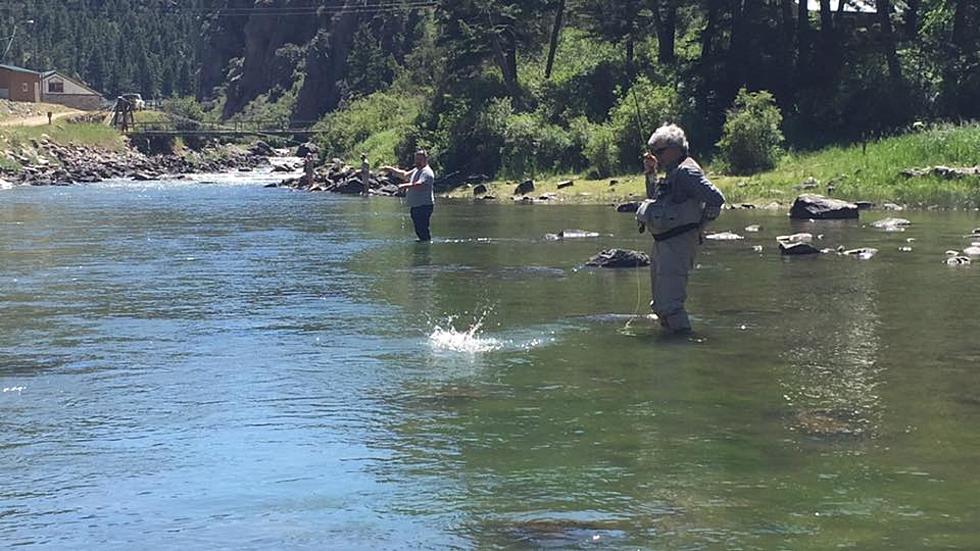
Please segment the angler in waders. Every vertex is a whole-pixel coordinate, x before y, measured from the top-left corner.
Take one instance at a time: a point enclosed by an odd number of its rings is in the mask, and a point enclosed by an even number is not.
[[[652,295],[651,308],[657,315],[662,326],[671,332],[684,333],[691,331],[691,324],[684,305],[687,295],[688,272],[693,268],[697,250],[702,242],[702,230],[706,224],[719,216],[721,207],[725,200],[724,196],[706,177],[701,168],[688,154],[688,143],[683,130],[672,124],[659,127],[649,138],[643,161],[648,200],[644,201],[637,213],[637,221],[654,236],[651,258],[651,283]],[[658,180],[657,175],[658,169],[664,169],[665,176]]]

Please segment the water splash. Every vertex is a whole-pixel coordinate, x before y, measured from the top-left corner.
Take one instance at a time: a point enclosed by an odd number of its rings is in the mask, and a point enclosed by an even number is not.
[[[502,348],[503,344],[500,340],[491,337],[481,336],[480,331],[483,326],[484,320],[488,312],[483,312],[478,319],[465,330],[458,330],[454,325],[456,317],[447,318],[446,327],[437,324],[427,339],[432,349],[458,352],[473,353],[473,354],[492,351]]]

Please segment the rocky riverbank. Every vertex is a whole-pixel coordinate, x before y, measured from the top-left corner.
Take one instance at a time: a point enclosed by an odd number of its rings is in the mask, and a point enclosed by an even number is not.
[[[398,190],[399,179],[368,170],[366,175],[362,175],[361,170],[345,163],[339,159],[333,159],[329,162],[313,168],[312,180],[305,175],[298,178],[289,178],[277,184],[271,184],[266,187],[280,187],[303,191],[318,192],[324,191],[345,194],[358,195],[403,196],[405,192]],[[290,168],[300,171],[304,166],[300,163]]]
[[[59,144],[44,136],[11,150],[0,151],[0,156],[5,157],[8,163],[0,166],[0,178],[14,185],[67,185],[97,182],[107,179],[153,180],[163,176],[207,172],[219,172],[236,169],[248,169],[268,164],[267,151],[256,147],[248,148],[236,145],[220,144],[211,144],[197,151],[189,150],[176,154],[146,155],[132,148],[112,150],[89,146]]]

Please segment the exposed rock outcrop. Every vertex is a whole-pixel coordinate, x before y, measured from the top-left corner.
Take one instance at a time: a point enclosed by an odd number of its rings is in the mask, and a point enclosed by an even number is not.
[[[790,219],[812,219],[816,220],[837,219],[857,219],[859,215],[859,209],[855,204],[840,200],[828,198],[819,195],[809,194],[803,194],[796,199],[789,212]]]

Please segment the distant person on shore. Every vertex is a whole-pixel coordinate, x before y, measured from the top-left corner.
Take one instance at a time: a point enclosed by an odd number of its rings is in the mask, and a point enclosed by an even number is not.
[[[314,184],[315,174],[315,168],[316,156],[312,151],[307,153],[306,157],[304,159],[304,173],[307,186],[311,186]]]
[[[362,195],[366,197],[370,195],[370,164],[365,153],[361,153],[361,162],[360,177],[362,185]]]
[[[683,130],[676,125],[671,124],[659,127],[649,138],[643,161],[648,200],[643,203],[637,213],[637,221],[653,235],[650,273],[652,298],[650,305],[663,327],[674,333],[689,333],[691,326],[685,307],[689,271],[693,268],[697,250],[702,241],[702,230],[707,223],[717,218],[725,201],[723,194],[707,179],[702,169],[688,154],[688,142]],[[658,169],[663,169],[666,175],[661,179],[657,178]]]
[[[389,172],[405,182],[397,187],[405,190],[406,199],[410,208],[410,213],[419,242],[427,242],[431,241],[430,220],[434,207],[434,173],[428,163],[428,153],[420,148],[414,155],[414,168],[408,171],[385,165],[381,170]]]

